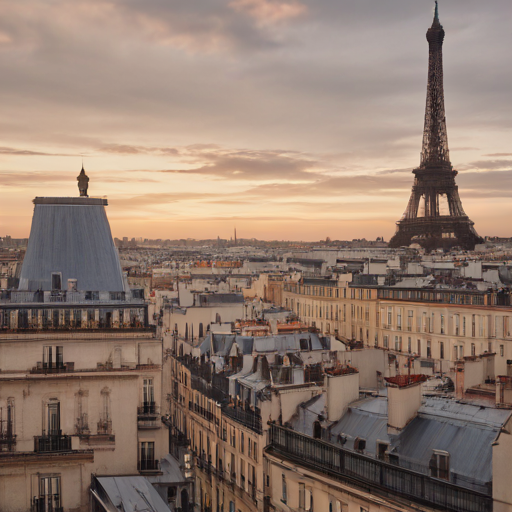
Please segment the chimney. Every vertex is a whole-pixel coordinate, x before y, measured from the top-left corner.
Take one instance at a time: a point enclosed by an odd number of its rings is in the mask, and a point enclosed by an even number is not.
[[[67,282],[68,286],[67,287],[67,291],[70,292],[76,292],[77,290],[77,279],[68,279]]]
[[[327,419],[330,421],[336,421],[340,419],[348,409],[349,404],[359,399],[359,373],[357,369],[349,366],[345,366],[325,370],[324,385],[326,389],[327,404]]]
[[[455,382],[455,390],[457,399],[463,399],[465,390],[464,382],[465,368],[465,364],[464,360],[459,360],[461,361],[456,361],[455,366],[456,377]]]
[[[416,416],[421,405],[422,396],[421,389],[421,384],[427,380],[427,375],[398,375],[400,376],[384,378],[388,384],[388,434],[397,434]]]

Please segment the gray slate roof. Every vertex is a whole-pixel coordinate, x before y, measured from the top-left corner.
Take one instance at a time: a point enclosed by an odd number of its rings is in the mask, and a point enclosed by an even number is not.
[[[104,291],[119,292],[124,291],[123,277],[118,255],[112,237],[104,206],[105,201],[91,198],[36,198],[30,236],[20,278],[19,290],[33,291],[42,290],[51,290],[51,272],[62,272],[62,288],[67,289],[67,279],[77,279],[78,290],[89,291]]]
[[[358,437],[366,440],[365,454],[376,456],[377,440],[390,443],[390,453],[398,455],[400,466],[405,467],[428,474],[430,460],[434,450],[442,450],[448,452],[450,456],[451,481],[463,486],[480,489],[487,483],[492,481],[492,444],[498,435],[501,427],[507,422],[511,412],[506,410],[478,406],[440,398],[426,398],[417,415],[398,435],[389,435],[387,424],[387,399],[383,397],[371,397],[352,403],[348,410],[341,419],[333,424],[330,429],[330,443],[341,443],[341,435],[346,438],[344,449],[354,450],[354,440]],[[298,412],[291,421],[292,428],[308,435],[312,435],[312,426],[324,402],[318,396],[298,407]]]

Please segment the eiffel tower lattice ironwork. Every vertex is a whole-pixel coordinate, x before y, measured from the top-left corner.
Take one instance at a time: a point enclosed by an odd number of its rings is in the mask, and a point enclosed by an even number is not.
[[[426,34],[429,45],[429,62],[426,107],[422,149],[420,166],[412,171],[415,177],[411,195],[407,207],[401,220],[397,222],[397,231],[390,241],[389,247],[399,247],[417,243],[428,250],[440,248],[448,249],[455,246],[472,251],[477,243],[482,243],[483,239],[475,232],[474,224],[464,212],[455,181],[457,171],[453,169],[449,156],[444,101],[442,47],[445,33],[439,19],[437,0],[434,19]]]

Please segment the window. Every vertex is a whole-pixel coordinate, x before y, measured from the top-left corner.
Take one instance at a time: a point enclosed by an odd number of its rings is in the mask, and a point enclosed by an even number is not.
[[[249,437],[248,439],[248,446],[247,455],[252,458],[252,441]]]
[[[445,334],[445,316],[443,315],[441,315],[441,323],[440,330],[441,334]]]
[[[2,445],[0,445],[0,450],[4,450],[11,451],[13,450],[16,436],[15,437],[14,410],[14,398],[10,396],[7,400],[7,405],[6,414],[7,415],[3,416],[3,408],[0,407],[0,439],[5,443]]]
[[[459,336],[460,322],[460,317],[458,314],[454,316],[455,322],[455,336]]]
[[[154,442],[140,442],[139,459],[139,471],[157,470],[157,463],[154,458]]]
[[[386,460],[387,456],[387,452],[389,448],[389,443],[377,440],[377,457],[382,460]]]
[[[236,448],[236,429],[233,427],[232,426],[231,433],[231,446],[235,448]]]
[[[412,331],[413,317],[413,310],[408,310],[407,328],[408,331]]]
[[[243,455],[245,446],[244,437],[244,433],[242,432],[240,432],[240,446],[239,448],[241,453],[242,453]]]
[[[462,336],[465,336],[466,334],[466,319],[464,316],[462,319]]]
[[[476,354],[476,348],[474,343],[471,343],[471,356],[475,356]]]
[[[412,341],[411,337],[408,337],[408,353],[410,354],[412,351]]]
[[[233,453],[231,453],[231,480],[234,482],[236,479],[236,461],[235,454]]]
[[[46,419],[47,434],[50,436],[61,436],[60,421],[60,402],[55,399],[50,399],[46,406],[47,410]]]
[[[106,387],[101,390],[101,407],[100,418],[97,427],[97,434],[112,434],[112,425],[110,409],[111,408],[110,399],[110,389]]]
[[[430,463],[431,476],[439,479],[449,480],[449,453],[444,451],[438,450],[434,450],[431,458]]]
[[[147,379],[143,379],[143,403],[144,407],[149,409],[155,406],[154,389],[153,381],[152,377]],[[151,413],[155,411],[153,411],[149,410],[143,412]]]
[[[242,459],[240,459],[240,486],[244,491],[245,489],[245,461]]]
[[[286,479],[284,474],[282,474],[282,496],[281,500],[285,503],[287,502],[287,488]]]
[[[256,475],[255,468],[252,464],[247,464],[248,468],[248,490],[253,499],[257,498],[256,497]]]
[[[427,358],[431,358],[432,357],[431,352],[431,342],[429,339],[427,342]]]
[[[38,484],[38,492],[33,498],[34,509],[40,512],[54,512],[61,508],[61,485],[60,476],[51,475],[49,476],[40,476]]]
[[[402,326],[402,310],[400,307],[397,312],[397,330],[401,330]]]
[[[302,512],[305,510],[305,491],[306,491],[304,483],[299,483],[299,510]]]
[[[258,457],[257,444],[256,442],[253,442],[253,458],[256,462],[258,461]]]
[[[75,418],[75,429],[77,434],[85,434],[89,433],[88,418],[88,391],[84,390],[79,390],[75,396],[76,411]]]
[[[61,369],[63,368],[63,346],[43,346],[43,369],[50,369],[54,368]]]
[[[357,451],[364,451],[366,447],[366,440],[362,438],[356,437],[356,439],[354,441],[354,449]]]
[[[419,338],[417,341],[417,355],[420,356],[421,356],[421,341]]]
[[[383,342],[384,348],[388,349],[388,335],[384,335],[383,338]]]
[[[504,345],[500,345],[500,356],[503,357],[504,355]]]

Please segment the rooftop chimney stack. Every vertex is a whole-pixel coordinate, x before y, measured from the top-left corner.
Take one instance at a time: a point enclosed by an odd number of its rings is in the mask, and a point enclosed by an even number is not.
[[[416,417],[422,401],[421,384],[428,379],[426,375],[400,375],[399,376],[386,378],[388,385],[388,433],[392,435],[397,434],[411,421]]]
[[[348,367],[334,368],[330,374],[326,372],[324,383],[327,394],[327,419],[330,421],[338,421],[348,409],[349,404],[359,399],[359,373],[356,368]]]

